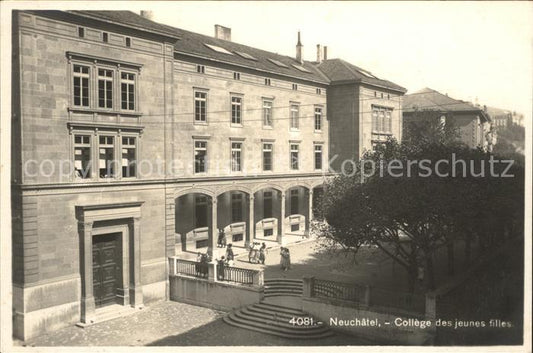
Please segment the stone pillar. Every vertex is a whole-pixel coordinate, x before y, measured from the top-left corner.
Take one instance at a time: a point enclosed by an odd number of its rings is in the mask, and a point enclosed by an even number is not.
[[[210,236],[208,242],[208,254],[211,256],[212,262],[216,263],[216,258],[218,257],[217,242],[218,237],[217,218],[217,197],[213,195],[212,199],[212,203],[211,209],[212,213],[211,220],[211,229]]]
[[[263,286],[264,284],[264,272],[263,270],[259,270],[254,274],[253,281],[254,286]]]
[[[80,251],[81,257],[81,274],[82,278],[81,295],[81,323],[91,323],[94,321],[95,311],[95,302],[93,290],[93,284],[92,233],[93,221],[85,221],[79,223],[81,237],[80,242],[81,247]]]
[[[303,276],[303,288],[302,297],[305,297],[310,298],[314,296],[313,290],[314,286],[314,282],[315,278],[313,277],[309,277],[305,276],[304,278]]]
[[[285,191],[281,192],[281,202],[280,221],[280,232],[278,233],[277,240],[278,244],[282,244],[285,231]]]
[[[132,250],[131,256],[133,256],[133,261],[129,261],[133,268],[129,271],[132,275],[130,286],[130,299],[131,305],[137,308],[143,307],[143,297],[141,279],[141,246],[140,221],[140,217],[133,217],[133,223],[130,227],[132,231],[132,243],[130,247]]]
[[[428,293],[426,294],[425,303],[425,318],[429,320],[435,320],[436,318],[437,305],[436,304],[437,298],[434,293]]]
[[[249,197],[249,212],[248,214],[249,216],[247,236],[245,242],[245,246],[246,248],[251,244],[253,243],[255,236],[255,231],[254,210],[254,200],[255,200],[253,195],[252,195],[250,196]]]
[[[218,279],[217,277],[218,265],[214,260],[213,262],[208,264],[208,281],[213,282],[217,281]]]
[[[370,306],[371,300],[371,287],[370,285],[366,285],[365,287],[364,300],[364,304],[368,306]]]
[[[308,239],[311,235],[311,223],[313,219],[313,189],[310,189],[309,192],[309,197],[308,216],[308,220],[307,224],[308,224],[306,231]]]
[[[129,288],[130,282],[130,245],[130,239],[129,230],[127,229],[122,232],[121,238],[122,246],[122,285],[117,290],[117,295],[119,299],[121,305],[125,306],[130,304],[130,292]]]

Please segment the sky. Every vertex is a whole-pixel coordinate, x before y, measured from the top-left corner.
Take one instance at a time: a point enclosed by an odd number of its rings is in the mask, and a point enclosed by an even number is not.
[[[232,28],[232,41],[294,57],[298,29],[301,33],[305,60],[316,60],[316,44],[328,45],[328,58],[340,58],[368,70],[377,76],[394,82],[408,89],[408,94],[428,86],[455,98],[521,112],[530,118],[532,107],[532,84],[533,4],[529,2],[288,2],[192,2],[134,3],[138,8],[153,11],[154,21],[213,36],[215,23]]]
[[[294,57],[297,32],[301,31],[305,60],[316,60],[316,44],[328,45],[328,58],[341,58],[371,72],[378,77],[389,80],[408,89],[410,94],[427,86],[455,98],[524,113],[530,121],[532,106],[533,2],[527,2],[351,2],[347,1],[279,2],[181,1],[65,2],[29,2],[31,8],[108,9],[152,10],[155,21],[207,35],[213,35],[215,23],[232,28],[232,41]]]

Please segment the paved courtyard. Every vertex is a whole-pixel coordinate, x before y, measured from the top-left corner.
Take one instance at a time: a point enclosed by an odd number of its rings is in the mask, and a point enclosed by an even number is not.
[[[338,335],[321,340],[290,340],[230,326],[221,320],[225,313],[207,308],[174,302],[160,302],[148,306],[143,310],[127,316],[89,326],[84,329],[73,326],[24,342],[17,342],[18,345],[37,346],[144,346],[148,345],[161,346],[182,346],[247,345],[273,346],[288,345],[292,346],[305,345],[366,345],[371,343],[358,338],[342,335]],[[236,259],[235,266],[258,269],[263,267],[266,278],[301,278],[305,276],[356,283],[371,284],[378,287],[400,290],[406,290],[406,272],[378,250],[373,248],[362,248],[357,256],[333,256],[319,252],[319,245],[314,241],[306,240],[290,245],[292,268],[287,271],[281,271],[279,264],[279,248],[269,248],[265,265],[249,264],[247,253],[241,253]],[[442,276],[445,266],[437,266],[437,277]]]
[[[221,320],[224,313],[206,308],[175,302],[160,302],[147,307],[143,311],[127,316],[92,325],[83,329],[75,326],[68,327],[24,342],[14,342],[18,346],[22,345],[31,347],[54,346],[217,346],[297,346],[320,345],[364,345],[372,343],[362,339],[340,334],[320,340],[292,340],[238,328],[229,325]]]
[[[371,285],[376,287],[398,291],[408,291],[407,273],[403,267],[393,261],[378,248],[370,247],[361,247],[355,257],[352,253],[334,255],[323,252],[317,240],[306,240],[286,246],[290,248],[292,269],[283,272],[280,267],[280,260],[279,247],[268,249],[265,265],[249,263],[247,253],[242,253],[236,257],[235,266],[256,269],[263,268],[265,272],[265,278],[296,278],[300,279],[304,276],[314,276],[318,278],[365,285]],[[446,249],[442,248],[436,254],[434,264],[436,281],[437,285],[447,279],[447,266]],[[462,261],[462,247],[458,244],[455,249],[456,259],[456,268],[459,269]],[[416,290],[420,292],[423,288],[418,283]]]

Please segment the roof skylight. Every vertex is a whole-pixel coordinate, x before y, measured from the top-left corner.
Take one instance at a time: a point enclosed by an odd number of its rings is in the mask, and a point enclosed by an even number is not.
[[[280,67],[283,67],[288,68],[288,66],[281,62],[277,60],[268,58],[269,61]]]
[[[221,47],[214,45],[212,45],[204,43],[205,46],[217,52],[226,54],[233,55],[231,52]]]
[[[297,65],[293,64],[292,65],[292,66],[300,71],[309,73],[311,72],[302,66]]]
[[[257,61],[257,59],[251,55],[247,53],[238,51],[234,51],[234,53],[235,53],[242,57],[246,59]]]
[[[377,77],[368,72],[367,72],[363,70],[357,70],[357,71],[366,76],[372,78],[376,78],[377,80]]]

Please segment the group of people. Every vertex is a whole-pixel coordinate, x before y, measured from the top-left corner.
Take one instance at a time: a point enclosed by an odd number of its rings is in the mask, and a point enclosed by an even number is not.
[[[289,249],[285,247],[281,247],[280,250],[280,257],[281,255],[280,262],[281,268],[283,271],[287,271],[291,266],[290,251]]]
[[[258,263],[265,264],[267,250],[266,249],[266,243],[265,245],[264,241],[258,249],[259,242],[254,242],[250,247],[249,255],[249,259],[250,263]]]
[[[217,247],[225,248],[226,246],[226,237],[225,233],[223,229],[218,229]]]

